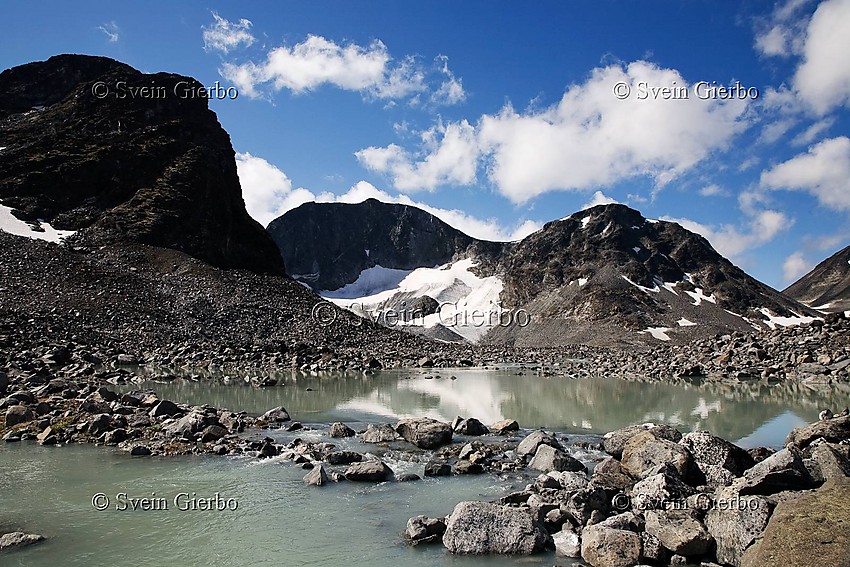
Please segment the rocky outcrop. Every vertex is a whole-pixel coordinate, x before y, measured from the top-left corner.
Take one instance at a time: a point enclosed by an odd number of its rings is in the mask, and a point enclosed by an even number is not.
[[[641,539],[637,533],[621,529],[616,529],[601,525],[596,525],[585,528],[582,532],[581,557],[594,567],[632,567],[638,563],[641,555]]]
[[[45,220],[55,228],[79,231],[75,242],[96,245],[127,241],[183,251],[215,266],[283,274],[283,265],[273,240],[245,211],[231,141],[208,106],[206,97],[188,97],[183,94],[204,89],[195,79],[170,73],[145,74],[109,58],[61,54],[46,61],[27,64],[0,72],[0,136],[5,147],[0,165],[0,200],[25,221]]]
[[[542,551],[549,538],[543,525],[526,509],[481,502],[461,502],[454,509],[448,520],[443,540],[445,547],[452,553],[466,555],[501,554],[527,555]]]
[[[344,474],[345,479],[352,481],[369,482],[383,482],[393,477],[393,471],[386,464],[381,461],[368,461],[353,464],[347,468]]]

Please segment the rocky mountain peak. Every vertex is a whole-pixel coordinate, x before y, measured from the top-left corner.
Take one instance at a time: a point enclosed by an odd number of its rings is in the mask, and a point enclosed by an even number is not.
[[[820,263],[808,273],[786,289],[785,294],[816,309],[831,312],[850,311],[850,246],[847,246]]]
[[[0,202],[24,221],[48,221],[54,228],[77,231],[76,242],[98,244],[129,241],[179,250],[220,267],[283,273],[280,255],[268,235],[246,212],[229,137],[209,107],[203,86],[193,78],[170,73],[145,74],[112,59],[80,55],[59,55],[42,62],[31,63],[0,72],[0,168]]]

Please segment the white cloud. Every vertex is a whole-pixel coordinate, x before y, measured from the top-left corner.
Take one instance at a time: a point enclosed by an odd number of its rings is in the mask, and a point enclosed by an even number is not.
[[[716,184],[711,184],[706,186],[699,190],[699,194],[706,197],[715,196],[728,196],[729,192]]]
[[[768,124],[763,128],[759,138],[759,142],[769,144],[773,144],[785,135],[796,123],[796,119],[782,119]]]
[[[420,161],[400,146],[392,144],[386,147],[370,147],[357,151],[355,155],[362,165],[371,170],[389,175],[395,188],[400,191],[407,192],[425,189],[432,190],[439,186],[448,184],[467,185],[476,182],[476,177],[478,150],[475,130],[466,120],[444,126],[440,124],[422,133],[422,142],[426,156]]]
[[[254,43],[255,38],[249,30],[252,26],[252,21],[242,18],[237,22],[231,22],[219,16],[216,12],[211,12],[215,23],[203,28],[204,50],[215,50],[220,51],[226,54],[230,51],[242,45],[248,47]]]
[[[279,169],[264,159],[247,153],[236,153],[236,161],[238,174],[247,211],[256,220],[264,226],[285,212],[306,202],[315,200],[316,196],[311,192],[302,188],[293,189],[291,180]]]
[[[441,55],[435,58],[440,67],[440,71],[445,77],[440,87],[432,96],[432,101],[439,104],[453,105],[465,101],[467,95],[463,88],[461,79],[457,78],[448,66],[448,57]]]
[[[114,20],[100,25],[98,29],[104,33],[107,37],[109,42],[112,43],[118,42],[120,39],[119,28]]]
[[[440,74],[442,83],[427,100],[435,104],[455,104],[464,100],[466,96],[460,79],[455,76],[448,67],[448,58],[444,56],[437,57],[437,66],[428,70],[413,56],[409,55],[395,61],[384,43],[376,39],[365,47],[354,43],[342,45],[319,35],[310,35],[303,41],[291,46],[283,45],[269,50],[262,62],[249,61],[243,63],[225,62],[219,70],[221,76],[230,81],[245,95],[254,98],[285,89],[297,94],[305,93],[326,85],[345,90],[359,92],[370,98],[389,101],[390,106],[395,100],[408,99],[411,105],[420,104],[420,95],[430,92],[429,75]],[[208,32],[216,38],[227,38],[226,46],[237,45],[234,25],[217,17],[216,26],[222,21],[227,25],[226,33],[215,29],[205,30],[205,43]],[[248,37],[253,38],[246,28],[237,30]],[[249,26],[250,22],[241,20]]]
[[[760,185],[765,188],[776,190],[806,191],[816,197],[821,204],[835,210],[850,210],[850,138],[838,137],[823,141],[813,146],[806,152],[763,172],[760,179]]]
[[[529,220],[524,220],[511,227],[505,227],[494,219],[482,220],[458,210],[437,208],[415,201],[404,195],[393,196],[364,181],[360,181],[343,194],[338,196],[328,192],[317,194],[303,188],[293,189],[292,182],[283,171],[264,159],[247,153],[236,153],[237,167],[246,207],[250,215],[264,226],[287,211],[307,202],[333,202],[358,203],[372,197],[383,202],[404,204],[425,210],[452,226],[475,238],[496,241],[509,241],[518,240],[541,228],[543,224]]]
[[[452,171],[463,171],[464,175],[429,176],[428,181],[439,184],[475,182],[477,176],[470,174],[482,163],[486,164],[488,178],[500,192],[515,203],[524,203],[538,195],[555,190],[586,190],[610,185],[627,178],[639,176],[652,176],[659,188],[707,157],[712,151],[724,148],[736,134],[748,126],[742,116],[748,101],[702,100],[693,96],[683,100],[637,100],[639,83],[655,86],[689,86],[678,72],[641,61],[624,67],[617,65],[595,69],[585,83],[571,86],[558,104],[542,110],[519,113],[508,105],[496,115],[483,115],[473,130],[478,143],[473,143],[468,121],[451,124],[440,131],[447,139],[437,144],[423,144],[420,161],[414,163],[415,155],[393,144],[384,148],[372,147],[358,153],[362,163],[373,170],[391,173],[397,188],[434,158],[459,130],[464,132],[464,151],[453,153]],[[620,101],[611,90],[619,81],[632,85],[632,97]]]
[[[850,50],[850,0],[827,0],[819,5],[808,25],[803,52],[803,60],[797,70],[793,80],[794,87],[800,98],[816,112],[822,115],[837,107],[844,105],[850,106],[850,59],[846,55]]]
[[[679,218],[667,216],[661,217],[661,220],[678,223],[684,228],[705,237],[720,254],[733,261],[740,261],[743,255],[770,241],[781,232],[790,228],[794,222],[783,213],[772,210],[763,210],[750,215],[745,226],[739,227],[729,224],[711,226],[697,222],[687,218]]]
[[[613,204],[619,204],[619,201],[607,196],[601,191],[596,191],[593,195],[590,201],[584,204],[579,210],[584,210],[598,205]]]
[[[806,260],[802,252],[798,251],[788,256],[784,261],[782,266],[783,272],[783,278],[786,283],[790,283],[796,281],[803,275],[810,271],[813,266],[813,264]]]
[[[799,14],[810,0],[789,0],[777,3],[770,17],[756,20],[755,49],[767,57],[785,57],[795,54],[799,54],[802,50],[805,32],[806,19]]]
[[[800,146],[809,144],[830,128],[831,128],[834,123],[834,119],[828,118],[816,122],[810,126],[804,131],[796,136],[792,141],[793,146],[794,145]]]

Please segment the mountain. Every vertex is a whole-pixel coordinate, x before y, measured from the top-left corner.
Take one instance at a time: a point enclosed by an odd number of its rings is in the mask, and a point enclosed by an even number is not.
[[[278,249],[263,228],[246,213],[230,139],[210,109],[201,84],[189,77],[168,73],[146,74],[108,58],[79,55],[59,55],[44,61],[19,66],[0,73],[0,207],[8,222],[10,212],[33,227],[35,232],[54,229],[75,232],[72,242],[97,246],[119,242],[131,242],[179,250],[220,268],[244,268],[256,271],[283,274],[283,267]]]
[[[288,272],[293,278],[306,284],[315,290],[335,290],[355,281],[364,270],[375,267],[404,270],[442,265],[457,257],[481,254],[491,256],[499,253],[501,245],[475,239],[450,226],[429,213],[412,206],[384,203],[373,198],[357,204],[333,203],[306,203],[286,213],[269,224],[267,230],[279,248]]]
[[[356,205],[310,203],[284,215],[269,226],[280,244],[287,267],[300,266],[296,276],[332,301],[370,319],[447,340],[465,340],[530,347],[576,344],[625,345],[662,341],[683,342],[720,332],[766,329],[811,320],[817,313],[754,279],[717,253],[705,239],[674,223],[646,219],[637,211],[622,205],[600,205],[551,223],[517,243],[494,243],[471,239],[425,212],[409,207],[369,201]],[[426,244],[432,252],[408,243]]]
[[[811,271],[782,292],[795,299],[820,311],[837,312],[850,310],[850,245],[820,263]]]

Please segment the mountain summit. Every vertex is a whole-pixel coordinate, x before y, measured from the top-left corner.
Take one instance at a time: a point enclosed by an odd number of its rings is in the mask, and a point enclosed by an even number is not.
[[[416,208],[371,200],[355,205],[310,203],[287,213],[269,225],[289,267],[297,266],[301,270],[294,275],[333,301],[372,319],[389,310],[399,312],[406,329],[424,330],[435,337],[524,346],[571,344],[623,345],[661,341],[682,341],[730,330],[750,331],[810,320],[817,313],[752,278],[715,251],[706,239],[674,223],[647,219],[634,209],[618,204],[596,206],[547,225],[518,243],[494,243],[473,239]]]
[[[268,233],[246,213],[230,139],[210,109],[201,84],[189,77],[168,73],[144,74],[129,66],[107,58],[81,55],[58,55],[46,61],[27,64],[0,72],[0,205],[13,211],[18,219],[39,225],[44,222],[59,230],[78,231],[77,240],[94,244],[133,242],[178,250],[222,268],[245,268],[262,272],[283,273],[280,256]]]

